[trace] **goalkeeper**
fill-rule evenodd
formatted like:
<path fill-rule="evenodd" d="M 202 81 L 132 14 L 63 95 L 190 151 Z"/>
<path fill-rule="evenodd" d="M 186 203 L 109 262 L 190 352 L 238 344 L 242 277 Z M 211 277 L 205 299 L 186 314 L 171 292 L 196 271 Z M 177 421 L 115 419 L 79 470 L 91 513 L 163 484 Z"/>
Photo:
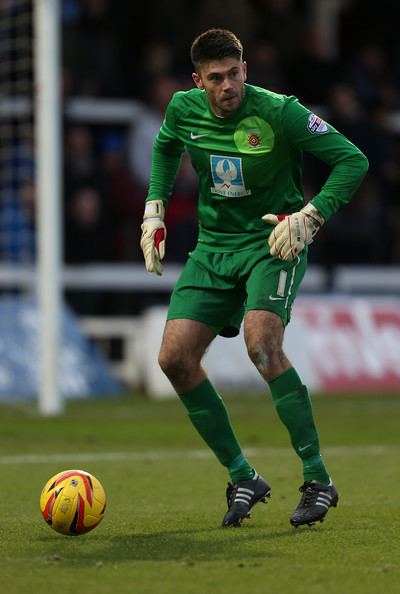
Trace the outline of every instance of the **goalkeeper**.
<path fill-rule="evenodd" d="M 278 94 L 246 83 L 246 64 L 243 60 L 241 42 L 231 31 L 211 28 L 197 37 L 190 48 L 195 89 L 174 93 L 154 145 L 149 191 L 145 206 L 141 243 L 147 270 L 161 276 L 166 247 L 165 212 L 183 151 L 188 152 L 199 179 L 198 213 L 199 225 L 198 243 L 189 257 L 172 294 L 158 362 L 187 410 L 191 422 L 229 474 L 230 480 L 226 493 L 228 508 L 222 521 L 223 527 L 240 525 L 255 504 L 269 496 L 271 486 L 255 470 L 238 443 L 222 398 L 208 377 L 201 363 L 204 353 L 216 335 L 235 337 L 244 321 L 244 338 L 250 359 L 268 384 L 278 415 L 287 428 L 294 451 L 301 458 L 303 477 L 300 502 L 289 520 L 294 527 L 322 521 L 329 508 L 338 504 L 338 494 L 322 457 L 308 391 L 283 350 L 284 330 L 290 319 L 291 309 L 306 269 L 308 245 L 326 220 L 342 205 L 348 202 L 368 171 L 368 160 L 361 151 L 335 129 L 300 103 L 295 97 Z M 302 187 L 302 155 L 305 150 L 331 167 L 321 191 L 305 205 Z"/>

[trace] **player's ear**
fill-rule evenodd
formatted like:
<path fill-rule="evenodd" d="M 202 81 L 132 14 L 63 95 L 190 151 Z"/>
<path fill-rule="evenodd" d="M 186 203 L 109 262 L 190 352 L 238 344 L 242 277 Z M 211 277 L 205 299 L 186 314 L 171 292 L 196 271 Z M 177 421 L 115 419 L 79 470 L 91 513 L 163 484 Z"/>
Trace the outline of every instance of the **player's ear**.
<path fill-rule="evenodd" d="M 243 64 L 243 76 L 245 82 L 247 79 L 247 62 L 244 61 Z"/>
<path fill-rule="evenodd" d="M 192 73 L 192 78 L 196 85 L 200 90 L 204 90 L 204 86 L 202 82 L 201 77 L 196 73 Z"/>

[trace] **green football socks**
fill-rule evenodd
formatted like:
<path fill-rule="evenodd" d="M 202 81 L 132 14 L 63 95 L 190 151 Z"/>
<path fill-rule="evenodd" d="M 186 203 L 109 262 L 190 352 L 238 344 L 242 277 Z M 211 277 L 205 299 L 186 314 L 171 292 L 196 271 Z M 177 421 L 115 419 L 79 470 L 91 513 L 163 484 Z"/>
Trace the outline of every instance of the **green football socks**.
<path fill-rule="evenodd" d="M 288 429 L 292 445 L 294 449 L 302 461 L 304 481 L 315 480 L 325 485 L 329 484 L 330 479 L 320 453 L 319 440 L 313 417 L 312 406 L 307 389 L 302 383 L 294 368 L 291 368 L 269 383 L 271 392 L 279 417 Z M 220 463 L 226 467 L 233 483 L 252 478 L 254 470 L 243 453 L 232 428 L 224 402 L 208 378 L 199 385 L 187 392 L 179 393 L 180 398 L 187 410 L 189 418 L 200 435 L 215 454 Z"/>
<path fill-rule="evenodd" d="M 302 383 L 295 369 L 290 368 L 272 381 L 268 382 L 278 415 L 289 431 L 292 446 L 302 461 L 304 481 L 315 480 L 327 486 L 330 480 L 320 453 L 319 440 L 313 417 L 312 405 L 306 387 Z"/>
<path fill-rule="evenodd" d="M 243 480 L 247 480 L 253 477 L 254 471 L 243 453 L 232 428 L 224 402 L 208 378 L 190 391 L 178 394 L 187 410 L 189 418 L 200 435 L 214 453 L 221 464 L 227 468 L 233 483 Z"/>

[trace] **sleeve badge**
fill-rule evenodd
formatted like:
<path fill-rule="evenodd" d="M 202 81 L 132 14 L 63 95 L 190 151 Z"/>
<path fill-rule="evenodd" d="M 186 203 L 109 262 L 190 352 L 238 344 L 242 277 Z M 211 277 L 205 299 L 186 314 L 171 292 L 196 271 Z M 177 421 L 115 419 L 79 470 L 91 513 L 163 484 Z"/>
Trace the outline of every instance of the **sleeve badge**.
<path fill-rule="evenodd" d="M 311 114 L 308 119 L 307 127 L 309 131 L 313 134 L 320 134 L 328 132 L 328 126 L 324 120 L 318 116 L 314 114 Z"/>

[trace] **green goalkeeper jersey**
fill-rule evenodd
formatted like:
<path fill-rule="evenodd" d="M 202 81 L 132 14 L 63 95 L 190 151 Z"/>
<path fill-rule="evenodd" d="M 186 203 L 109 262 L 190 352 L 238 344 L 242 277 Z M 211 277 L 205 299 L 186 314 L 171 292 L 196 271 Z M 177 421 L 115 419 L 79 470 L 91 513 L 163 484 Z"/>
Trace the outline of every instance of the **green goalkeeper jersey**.
<path fill-rule="evenodd" d="M 300 103 L 295 97 L 277 94 L 246 83 L 244 98 L 240 107 L 234 114 L 224 118 L 217 117 L 211 110 L 205 92 L 195 88 L 189 91 L 175 93 L 171 100 L 153 148 L 152 170 L 147 200 L 161 199 L 166 206 L 170 196 L 183 152 L 187 150 L 199 179 L 198 215 L 199 219 L 199 243 L 203 249 L 215 252 L 232 252 L 263 244 L 272 228 L 260 218 L 266 213 L 283 214 L 296 212 L 304 206 L 302 182 L 303 151 L 310 153 L 332 167 L 330 174 L 321 190 L 311 201 L 326 220 L 344 203 L 348 202 L 367 172 L 368 162 L 364 154 L 344 136 Z"/>

